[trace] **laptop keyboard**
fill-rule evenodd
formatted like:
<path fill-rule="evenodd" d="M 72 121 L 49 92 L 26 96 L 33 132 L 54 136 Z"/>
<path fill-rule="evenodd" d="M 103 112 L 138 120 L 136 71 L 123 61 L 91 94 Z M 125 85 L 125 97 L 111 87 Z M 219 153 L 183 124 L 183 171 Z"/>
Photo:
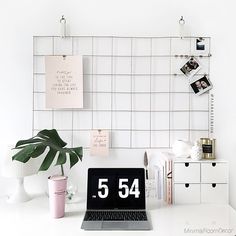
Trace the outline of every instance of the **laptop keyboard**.
<path fill-rule="evenodd" d="M 87 211 L 84 219 L 86 221 L 145 221 L 147 220 L 147 216 L 145 211 Z"/>

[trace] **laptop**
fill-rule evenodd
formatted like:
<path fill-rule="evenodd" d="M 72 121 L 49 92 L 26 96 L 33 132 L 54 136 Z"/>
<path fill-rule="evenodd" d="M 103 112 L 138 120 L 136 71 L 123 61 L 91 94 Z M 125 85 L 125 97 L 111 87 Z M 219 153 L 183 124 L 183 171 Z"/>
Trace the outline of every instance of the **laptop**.
<path fill-rule="evenodd" d="M 85 230 L 150 230 L 151 228 L 145 208 L 145 173 L 143 168 L 90 168 L 88 171 L 87 194 L 87 208 L 81 228 Z"/>

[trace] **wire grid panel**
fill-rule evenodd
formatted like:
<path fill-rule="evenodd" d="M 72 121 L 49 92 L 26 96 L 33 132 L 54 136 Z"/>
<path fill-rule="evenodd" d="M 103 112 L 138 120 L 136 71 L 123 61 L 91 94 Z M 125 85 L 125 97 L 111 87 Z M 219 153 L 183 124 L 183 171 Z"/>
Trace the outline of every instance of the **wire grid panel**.
<path fill-rule="evenodd" d="M 33 70 L 33 125 L 32 130 L 34 134 L 43 129 L 55 128 L 64 139 L 71 145 L 81 145 L 89 149 L 90 141 L 90 130 L 95 129 L 107 129 L 111 131 L 110 148 L 130 149 L 157 148 L 170 148 L 175 139 L 185 139 L 193 141 L 201 137 L 208 137 L 210 133 L 210 108 L 208 92 L 200 96 L 196 96 L 189 87 L 189 80 L 181 73 L 180 68 L 189 56 L 196 56 L 202 67 L 195 76 L 210 75 L 210 37 L 205 37 L 207 47 L 203 55 L 195 50 L 195 37 L 184 38 L 172 37 L 129 37 L 99 36 L 74 36 L 63 38 L 56 36 L 34 36 L 33 41 L 33 57 L 34 61 Z M 44 60 L 46 55 L 83 55 L 84 79 L 84 109 L 45 109 L 45 69 Z"/>

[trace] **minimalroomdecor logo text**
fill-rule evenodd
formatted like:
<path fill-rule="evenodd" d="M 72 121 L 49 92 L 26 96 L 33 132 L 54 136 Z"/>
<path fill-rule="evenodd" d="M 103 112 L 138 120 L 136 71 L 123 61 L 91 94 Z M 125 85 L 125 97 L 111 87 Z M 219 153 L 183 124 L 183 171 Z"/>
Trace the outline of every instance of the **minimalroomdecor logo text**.
<path fill-rule="evenodd" d="M 228 228 L 207 228 L 203 227 L 205 228 L 184 228 L 184 233 L 193 234 L 217 234 L 215 233 L 222 234 L 220 233 L 225 234 L 232 234 L 233 230 L 234 229 Z"/>

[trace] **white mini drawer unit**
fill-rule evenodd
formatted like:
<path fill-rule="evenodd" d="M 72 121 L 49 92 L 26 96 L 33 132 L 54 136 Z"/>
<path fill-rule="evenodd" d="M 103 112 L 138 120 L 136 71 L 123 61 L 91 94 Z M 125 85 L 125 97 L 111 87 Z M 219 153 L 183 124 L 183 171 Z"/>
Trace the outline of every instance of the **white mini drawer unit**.
<path fill-rule="evenodd" d="M 173 198 L 175 204 L 188 204 L 211 203 L 228 203 L 228 162 L 221 160 L 209 160 L 193 161 L 190 159 L 177 159 L 173 161 Z"/>

